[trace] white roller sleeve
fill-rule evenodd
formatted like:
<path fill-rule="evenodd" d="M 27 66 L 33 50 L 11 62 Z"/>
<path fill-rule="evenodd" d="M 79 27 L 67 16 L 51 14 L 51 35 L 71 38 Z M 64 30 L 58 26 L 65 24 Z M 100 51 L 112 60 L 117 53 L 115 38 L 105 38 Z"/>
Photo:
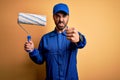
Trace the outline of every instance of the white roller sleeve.
<path fill-rule="evenodd" d="M 19 13 L 18 18 L 18 23 L 27 24 L 37 25 L 41 26 L 45 26 L 46 24 L 46 16 L 42 15 L 31 14 L 27 13 Z"/>

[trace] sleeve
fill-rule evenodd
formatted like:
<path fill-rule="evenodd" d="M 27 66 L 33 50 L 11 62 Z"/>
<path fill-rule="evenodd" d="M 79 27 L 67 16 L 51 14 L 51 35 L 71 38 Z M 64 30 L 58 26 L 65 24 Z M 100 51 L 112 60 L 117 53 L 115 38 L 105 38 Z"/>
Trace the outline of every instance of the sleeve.
<path fill-rule="evenodd" d="M 77 42 L 76 46 L 77 44 L 77 48 L 81 48 L 85 47 L 86 43 L 86 39 L 85 36 L 80 33 L 79 34 L 79 38 L 80 38 L 79 42 Z"/>
<path fill-rule="evenodd" d="M 43 39 L 41 39 L 38 49 L 34 49 L 33 51 L 29 53 L 29 55 L 33 62 L 37 63 L 38 64 L 42 64 L 44 62 L 43 51 Z"/>

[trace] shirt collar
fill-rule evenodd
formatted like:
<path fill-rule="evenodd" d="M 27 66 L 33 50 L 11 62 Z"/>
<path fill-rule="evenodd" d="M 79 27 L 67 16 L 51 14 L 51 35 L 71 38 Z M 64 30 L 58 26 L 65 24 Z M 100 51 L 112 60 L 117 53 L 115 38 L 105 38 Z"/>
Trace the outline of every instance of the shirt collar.
<path fill-rule="evenodd" d="M 61 34 L 65 36 L 66 36 L 66 31 L 62 32 L 63 33 L 58 33 L 56 29 L 55 29 L 51 32 L 50 36 L 52 37 L 53 36 L 58 36 L 56 35 Z"/>

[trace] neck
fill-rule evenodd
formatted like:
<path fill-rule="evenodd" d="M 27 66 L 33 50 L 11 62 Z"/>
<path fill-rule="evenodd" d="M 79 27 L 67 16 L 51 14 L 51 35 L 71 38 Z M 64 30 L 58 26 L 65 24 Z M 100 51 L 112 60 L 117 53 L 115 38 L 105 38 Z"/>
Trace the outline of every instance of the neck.
<path fill-rule="evenodd" d="M 67 27 L 66 26 L 63 30 L 59 30 L 56 26 L 55 28 L 58 33 L 61 33 L 65 31 Z"/>

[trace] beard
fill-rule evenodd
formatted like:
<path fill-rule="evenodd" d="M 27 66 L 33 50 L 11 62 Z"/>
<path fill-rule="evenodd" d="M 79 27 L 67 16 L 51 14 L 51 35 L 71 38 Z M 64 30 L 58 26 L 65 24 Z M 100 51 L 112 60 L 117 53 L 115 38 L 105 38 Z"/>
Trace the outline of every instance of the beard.
<path fill-rule="evenodd" d="M 57 24 L 56 22 L 56 27 L 60 30 L 62 30 L 66 27 L 67 23 L 62 22 L 58 22 Z"/>

